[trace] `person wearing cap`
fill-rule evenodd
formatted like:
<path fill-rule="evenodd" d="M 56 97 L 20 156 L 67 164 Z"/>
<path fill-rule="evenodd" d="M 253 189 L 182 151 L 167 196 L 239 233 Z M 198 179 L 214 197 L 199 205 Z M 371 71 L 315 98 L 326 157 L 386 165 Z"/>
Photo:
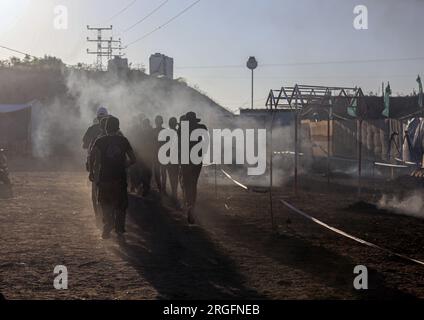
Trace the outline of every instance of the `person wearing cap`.
<path fill-rule="evenodd" d="M 119 239 L 123 240 L 123 235 L 125 232 L 125 226 L 126 212 L 128 205 L 127 180 L 127 168 L 136 163 L 136 157 L 132 148 L 127 138 L 120 134 L 119 125 L 119 119 L 110 115 L 106 121 L 106 135 L 98 138 L 95 142 L 90 153 L 90 172 L 89 179 L 98 186 L 98 202 L 100 206 L 103 217 L 103 238 L 108 239 L 113 229 L 114 229 Z M 95 172 L 93 168 L 99 168 Z"/>
<path fill-rule="evenodd" d="M 93 123 L 87 130 L 83 137 L 83 149 L 89 150 L 90 146 L 94 141 L 101 133 L 100 124 L 101 119 L 108 116 L 109 115 L 108 110 L 104 107 L 99 107 L 96 114 L 96 118 L 94 119 Z"/>
<path fill-rule="evenodd" d="M 184 201 L 185 207 L 187 211 L 187 216 L 189 224 L 195 224 L 195 207 L 197 196 L 197 186 L 199 177 L 202 169 L 203 163 L 197 164 L 192 163 L 190 155 L 192 148 L 200 142 L 202 138 L 200 137 L 198 141 L 189 141 L 189 164 L 181 164 L 181 169 L 182 187 L 184 195 Z M 185 116 L 184 121 L 187 121 L 189 125 L 189 132 L 190 136 L 193 131 L 198 129 L 207 130 L 207 127 L 203 124 L 200 123 L 201 119 L 197 118 L 196 112 L 188 112 Z M 203 157 L 200 150 L 199 156 Z M 180 145 L 183 143 L 180 140 Z M 181 132 L 180 134 L 180 138 L 181 140 Z"/>

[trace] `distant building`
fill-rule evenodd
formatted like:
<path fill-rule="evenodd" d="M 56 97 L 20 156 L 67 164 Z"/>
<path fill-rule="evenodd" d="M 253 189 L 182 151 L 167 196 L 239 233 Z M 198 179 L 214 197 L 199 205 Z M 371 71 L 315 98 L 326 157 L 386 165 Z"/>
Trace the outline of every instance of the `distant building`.
<path fill-rule="evenodd" d="M 174 75 L 174 63 L 173 58 L 171 58 L 159 53 L 155 53 L 155 54 L 150 56 L 150 62 L 149 60 L 150 68 L 150 75 L 152 76 L 161 77 L 159 76 L 165 77 L 171 79 L 173 79 Z"/>
<path fill-rule="evenodd" d="M 115 56 L 113 59 L 109 60 L 108 65 L 108 71 L 119 73 L 121 72 L 125 72 L 129 69 L 128 66 L 128 59 L 125 58 L 125 59 L 118 56 Z"/>

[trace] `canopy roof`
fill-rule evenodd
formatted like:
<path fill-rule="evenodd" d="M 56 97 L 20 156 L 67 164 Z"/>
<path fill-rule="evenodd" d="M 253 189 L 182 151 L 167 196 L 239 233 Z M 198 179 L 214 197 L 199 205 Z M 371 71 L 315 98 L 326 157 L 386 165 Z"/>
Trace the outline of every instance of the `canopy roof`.
<path fill-rule="evenodd" d="M 6 113 L 15 112 L 31 108 L 31 104 L 0 104 L 0 113 Z"/>

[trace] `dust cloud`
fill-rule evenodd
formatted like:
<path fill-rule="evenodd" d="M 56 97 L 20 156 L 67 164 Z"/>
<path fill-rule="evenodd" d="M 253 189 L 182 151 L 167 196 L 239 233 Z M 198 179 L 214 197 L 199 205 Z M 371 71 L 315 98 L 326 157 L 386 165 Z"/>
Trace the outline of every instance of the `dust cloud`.
<path fill-rule="evenodd" d="M 151 77 L 144 74 L 126 75 L 122 76 L 111 72 L 96 73 L 77 70 L 65 70 L 62 74 L 65 91 L 43 103 L 34 106 L 32 135 L 33 154 L 38 158 L 43 159 L 60 158 L 66 161 L 78 164 L 82 169 L 86 154 L 82 147 L 82 136 L 95 119 L 96 111 L 99 106 L 105 106 L 111 114 L 119 118 L 121 123 L 121 130 L 134 146 L 140 138 L 137 134 L 142 116 L 148 117 L 152 123 L 157 115 L 163 115 L 166 127 L 169 118 L 173 116 L 178 118 L 189 111 L 195 111 L 210 130 L 228 128 L 232 130 L 236 128 L 249 129 L 269 129 L 270 121 L 251 117 L 236 117 L 204 95 L 192 89 L 185 84 L 175 80 Z M 275 123 L 273 130 L 273 151 L 294 151 L 294 126 Z M 275 154 L 273 162 L 273 185 L 280 186 L 292 177 L 294 159 L 292 155 L 279 156 Z M 256 145 L 254 151 L 266 152 L 267 168 L 265 174 L 258 176 L 247 176 L 247 166 L 232 166 L 231 171 L 241 181 L 248 184 L 259 186 L 269 186 L 269 149 L 264 150 Z M 307 170 L 311 161 L 309 155 L 305 150 L 311 148 L 302 142 L 301 151 L 303 155 L 301 161 L 303 170 Z M 224 179 L 219 179 L 219 183 L 229 183 Z M 236 148 L 234 148 L 234 159 L 236 156 Z"/>
<path fill-rule="evenodd" d="M 97 108 L 104 105 L 110 113 L 120 119 L 122 132 L 133 142 L 138 138 L 134 130 L 140 123 L 140 119 L 142 115 L 149 118 L 153 123 L 156 115 L 163 115 L 166 124 L 171 116 L 179 117 L 189 111 L 195 111 L 201 119 L 211 126 L 215 126 L 221 119 L 227 112 L 211 100 L 190 88 L 186 84 L 171 80 L 151 77 L 144 74 L 133 76 L 119 76 L 111 72 L 103 73 L 91 73 L 75 70 L 63 72 L 64 82 L 66 86 L 66 94 L 51 98 L 48 103 L 39 103 L 34 106 L 32 135 L 33 139 L 33 154 L 39 158 L 47 158 L 56 156 L 77 159 L 85 154 L 81 147 L 82 143 L 82 137 L 86 130 L 94 121 Z"/>
<path fill-rule="evenodd" d="M 377 205 L 380 209 L 384 209 L 389 210 L 398 214 L 407 215 L 420 218 L 424 218 L 424 206 L 423 191 L 414 191 L 414 192 L 402 198 L 395 196 L 391 196 L 383 195 L 379 201 Z"/>

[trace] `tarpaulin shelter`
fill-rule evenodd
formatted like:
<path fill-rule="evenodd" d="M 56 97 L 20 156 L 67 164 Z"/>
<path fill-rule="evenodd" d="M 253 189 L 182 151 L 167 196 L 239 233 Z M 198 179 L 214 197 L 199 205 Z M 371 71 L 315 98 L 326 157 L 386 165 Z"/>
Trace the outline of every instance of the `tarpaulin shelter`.
<path fill-rule="evenodd" d="M 27 155 L 31 153 L 31 130 L 32 106 L 31 102 L 26 104 L 0 104 L 0 147 L 7 149 L 9 154 L 16 155 Z"/>

